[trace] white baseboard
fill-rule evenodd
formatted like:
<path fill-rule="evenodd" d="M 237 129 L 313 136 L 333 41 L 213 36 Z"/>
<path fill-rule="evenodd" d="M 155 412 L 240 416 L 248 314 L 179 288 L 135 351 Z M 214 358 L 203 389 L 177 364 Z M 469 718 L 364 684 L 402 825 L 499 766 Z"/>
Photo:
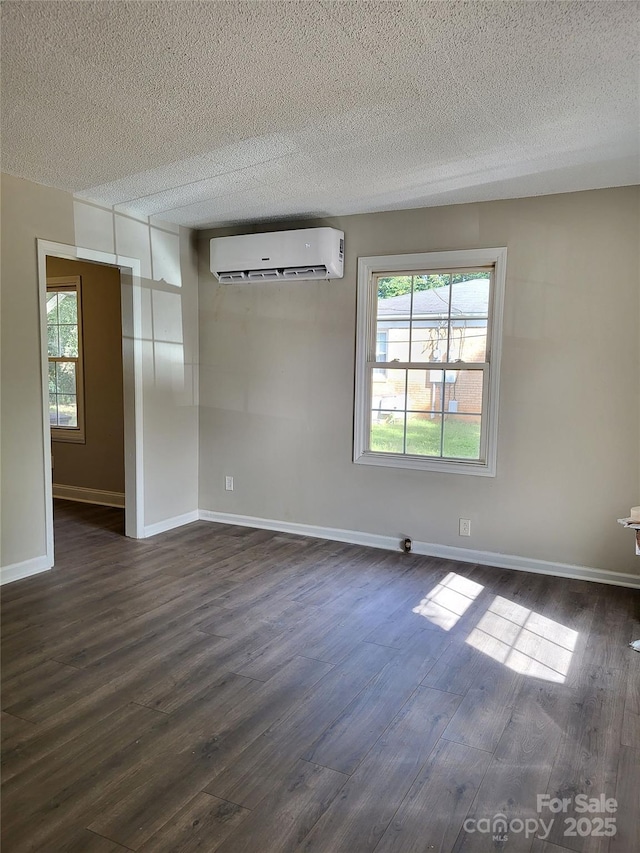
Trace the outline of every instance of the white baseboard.
<path fill-rule="evenodd" d="M 412 544 L 412 553 L 508 569 L 640 589 L 640 576 L 589 567 L 553 562 L 531 558 L 422 542 L 414 540 Z M 200 510 L 173 517 L 144 527 L 145 538 L 200 520 L 211 522 L 249 527 L 343 542 L 399 552 L 401 538 L 371 533 L 334 528 L 205 510 Z M 0 584 L 9 583 L 52 569 L 52 561 L 44 555 L 0 568 Z"/>
<path fill-rule="evenodd" d="M 54 483 L 52 487 L 54 498 L 69 500 L 119 508 L 125 507 L 125 495 L 123 493 L 59 484 Z"/>
<path fill-rule="evenodd" d="M 200 516 L 198 509 L 182 515 L 169 518 L 144 527 L 143 538 L 147 538 L 199 520 Z"/>
<path fill-rule="evenodd" d="M 52 567 L 52 563 L 50 559 L 46 554 L 38 557 L 32 558 L 21 562 L 8 565 L 0 568 L 0 585 L 2 585 L 16 581 L 50 570 Z"/>
<path fill-rule="evenodd" d="M 446 559 L 472 563 L 572 579 L 582 580 L 640 589 L 640 576 L 591 567 L 560 563 L 513 555 L 507 555 L 495 552 L 479 551 L 449 546 L 418 542 L 413 544 L 412 552 Z"/>
<path fill-rule="evenodd" d="M 242 515 L 204 510 L 200 510 L 199 516 L 200 520 L 233 525 L 244 526 L 337 541 L 389 550 L 399 550 L 400 538 L 343 529 L 323 527 L 293 522 L 289 522 Z"/>
<path fill-rule="evenodd" d="M 589 567 L 547 561 L 538 559 L 429 543 L 413 540 L 411 553 L 503 568 L 640 589 L 640 576 Z M 400 551 L 401 536 L 397 537 L 333 528 L 204 510 L 200 510 L 199 516 L 201 520 L 278 531 L 395 551 Z"/>

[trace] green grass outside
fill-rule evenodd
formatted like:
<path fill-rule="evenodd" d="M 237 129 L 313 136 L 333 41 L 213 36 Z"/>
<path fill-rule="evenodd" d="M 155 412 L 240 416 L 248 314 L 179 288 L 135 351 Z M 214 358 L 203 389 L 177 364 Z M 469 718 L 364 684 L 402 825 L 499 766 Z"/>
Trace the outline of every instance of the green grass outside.
<path fill-rule="evenodd" d="M 55 406 L 50 407 L 50 420 L 51 426 L 58 426 L 77 427 L 77 407 L 74 405 L 64 405 L 59 403 L 58 406 L 57 413 Z"/>
<path fill-rule="evenodd" d="M 384 423 L 373 423 L 371 430 L 371 451 L 401 453 L 405 452 L 410 454 L 440 457 L 440 421 L 436 418 L 432 420 L 422 419 L 410 419 L 407 425 L 407 441 L 406 452 L 403 448 L 403 438 L 404 426 L 402 422 Z M 443 453 L 444 457 L 478 459 L 480 447 L 480 423 L 464 420 L 445 420 Z"/>

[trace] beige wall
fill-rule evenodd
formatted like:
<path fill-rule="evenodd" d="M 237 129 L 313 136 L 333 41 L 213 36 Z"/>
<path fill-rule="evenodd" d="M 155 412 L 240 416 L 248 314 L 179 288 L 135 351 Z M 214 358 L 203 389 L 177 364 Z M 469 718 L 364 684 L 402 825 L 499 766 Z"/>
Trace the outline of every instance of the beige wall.
<path fill-rule="evenodd" d="M 345 217 L 310 224 L 327 224 L 345 230 L 346 266 L 343 281 L 219 286 L 208 270 L 208 238 L 221 233 L 242 233 L 246 227 L 200 233 L 200 508 L 395 536 L 408 535 L 419 541 L 639 574 L 632 535 L 615 522 L 640 500 L 639 333 L 640 288 L 638 258 L 639 188 L 624 188 L 525 199 Z M 508 246 L 497 475 L 496 479 L 354 465 L 352 459 L 356 261 L 360 255 Z M 472 539 L 458 537 L 458 517 L 472 520 Z M 224 474 L 235 476 L 235 491 L 224 491 Z"/>
<path fill-rule="evenodd" d="M 124 466 L 124 429 L 120 271 L 109 266 L 49 257 L 47 261 L 47 277 L 80 276 L 82 281 L 82 312 L 85 421 L 85 444 L 55 441 L 51 445 L 54 459 L 53 483 L 125 494 Z"/>
<path fill-rule="evenodd" d="M 159 221 L 142 220 L 75 199 L 68 194 L 3 174 L 1 198 L 2 204 L 2 477 L 2 567 L 13 566 L 40 558 L 46 551 L 43 464 L 43 425 L 36 239 L 40 238 L 141 259 L 143 328 L 141 338 L 143 382 L 142 397 L 144 416 L 144 470 L 145 526 L 197 510 L 198 419 L 197 414 L 197 265 L 191 232 Z"/>

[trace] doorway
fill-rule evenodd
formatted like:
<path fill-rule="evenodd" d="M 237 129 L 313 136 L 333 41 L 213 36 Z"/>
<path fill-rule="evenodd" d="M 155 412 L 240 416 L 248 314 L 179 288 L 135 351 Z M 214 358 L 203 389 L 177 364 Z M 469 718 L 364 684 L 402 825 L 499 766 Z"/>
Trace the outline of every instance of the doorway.
<path fill-rule="evenodd" d="M 122 335 L 120 270 L 114 266 L 47 256 L 47 299 L 49 410 L 52 445 L 53 497 L 121 508 L 125 507 Z"/>
<path fill-rule="evenodd" d="M 43 460 L 45 483 L 45 506 L 47 558 L 54 565 L 53 502 L 54 492 L 52 470 L 49 344 L 50 328 L 47 309 L 47 269 L 61 271 L 61 263 L 65 261 L 81 262 L 110 268 L 120 275 L 120 343 L 122 374 L 122 422 L 124 427 L 121 444 L 123 451 L 123 490 L 120 494 L 125 508 L 125 535 L 132 538 L 142 538 L 144 534 L 142 415 L 141 301 L 140 260 L 38 239 L 38 262 L 41 332 L 42 385 L 43 395 Z M 61 408 L 56 407 L 56 426 L 63 429 L 66 425 L 77 423 L 81 405 L 63 393 Z M 102 491 L 115 493 L 119 490 L 106 489 Z"/>

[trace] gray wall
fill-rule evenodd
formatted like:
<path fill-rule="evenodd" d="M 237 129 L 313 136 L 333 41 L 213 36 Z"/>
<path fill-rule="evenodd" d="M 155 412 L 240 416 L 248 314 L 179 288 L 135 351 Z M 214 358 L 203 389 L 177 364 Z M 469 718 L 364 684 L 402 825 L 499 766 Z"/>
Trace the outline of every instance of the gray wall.
<path fill-rule="evenodd" d="M 640 288 L 638 254 L 639 188 L 623 188 L 543 197 L 345 217 L 301 224 L 328 224 L 346 231 L 346 267 L 343 281 L 220 286 L 208 270 L 208 239 L 222 233 L 242 233 L 246 227 L 200 233 L 200 508 L 389 535 L 407 534 L 417 540 L 638 574 L 640 562 L 634 555 L 633 536 L 615 522 L 640 500 L 639 345 Z M 360 255 L 508 246 L 497 475 L 496 479 L 353 465 L 352 456 L 356 266 Z M 458 538 L 458 517 L 472 519 L 472 539 Z M 235 491 L 224 491 L 224 475 L 235 477 Z"/>

